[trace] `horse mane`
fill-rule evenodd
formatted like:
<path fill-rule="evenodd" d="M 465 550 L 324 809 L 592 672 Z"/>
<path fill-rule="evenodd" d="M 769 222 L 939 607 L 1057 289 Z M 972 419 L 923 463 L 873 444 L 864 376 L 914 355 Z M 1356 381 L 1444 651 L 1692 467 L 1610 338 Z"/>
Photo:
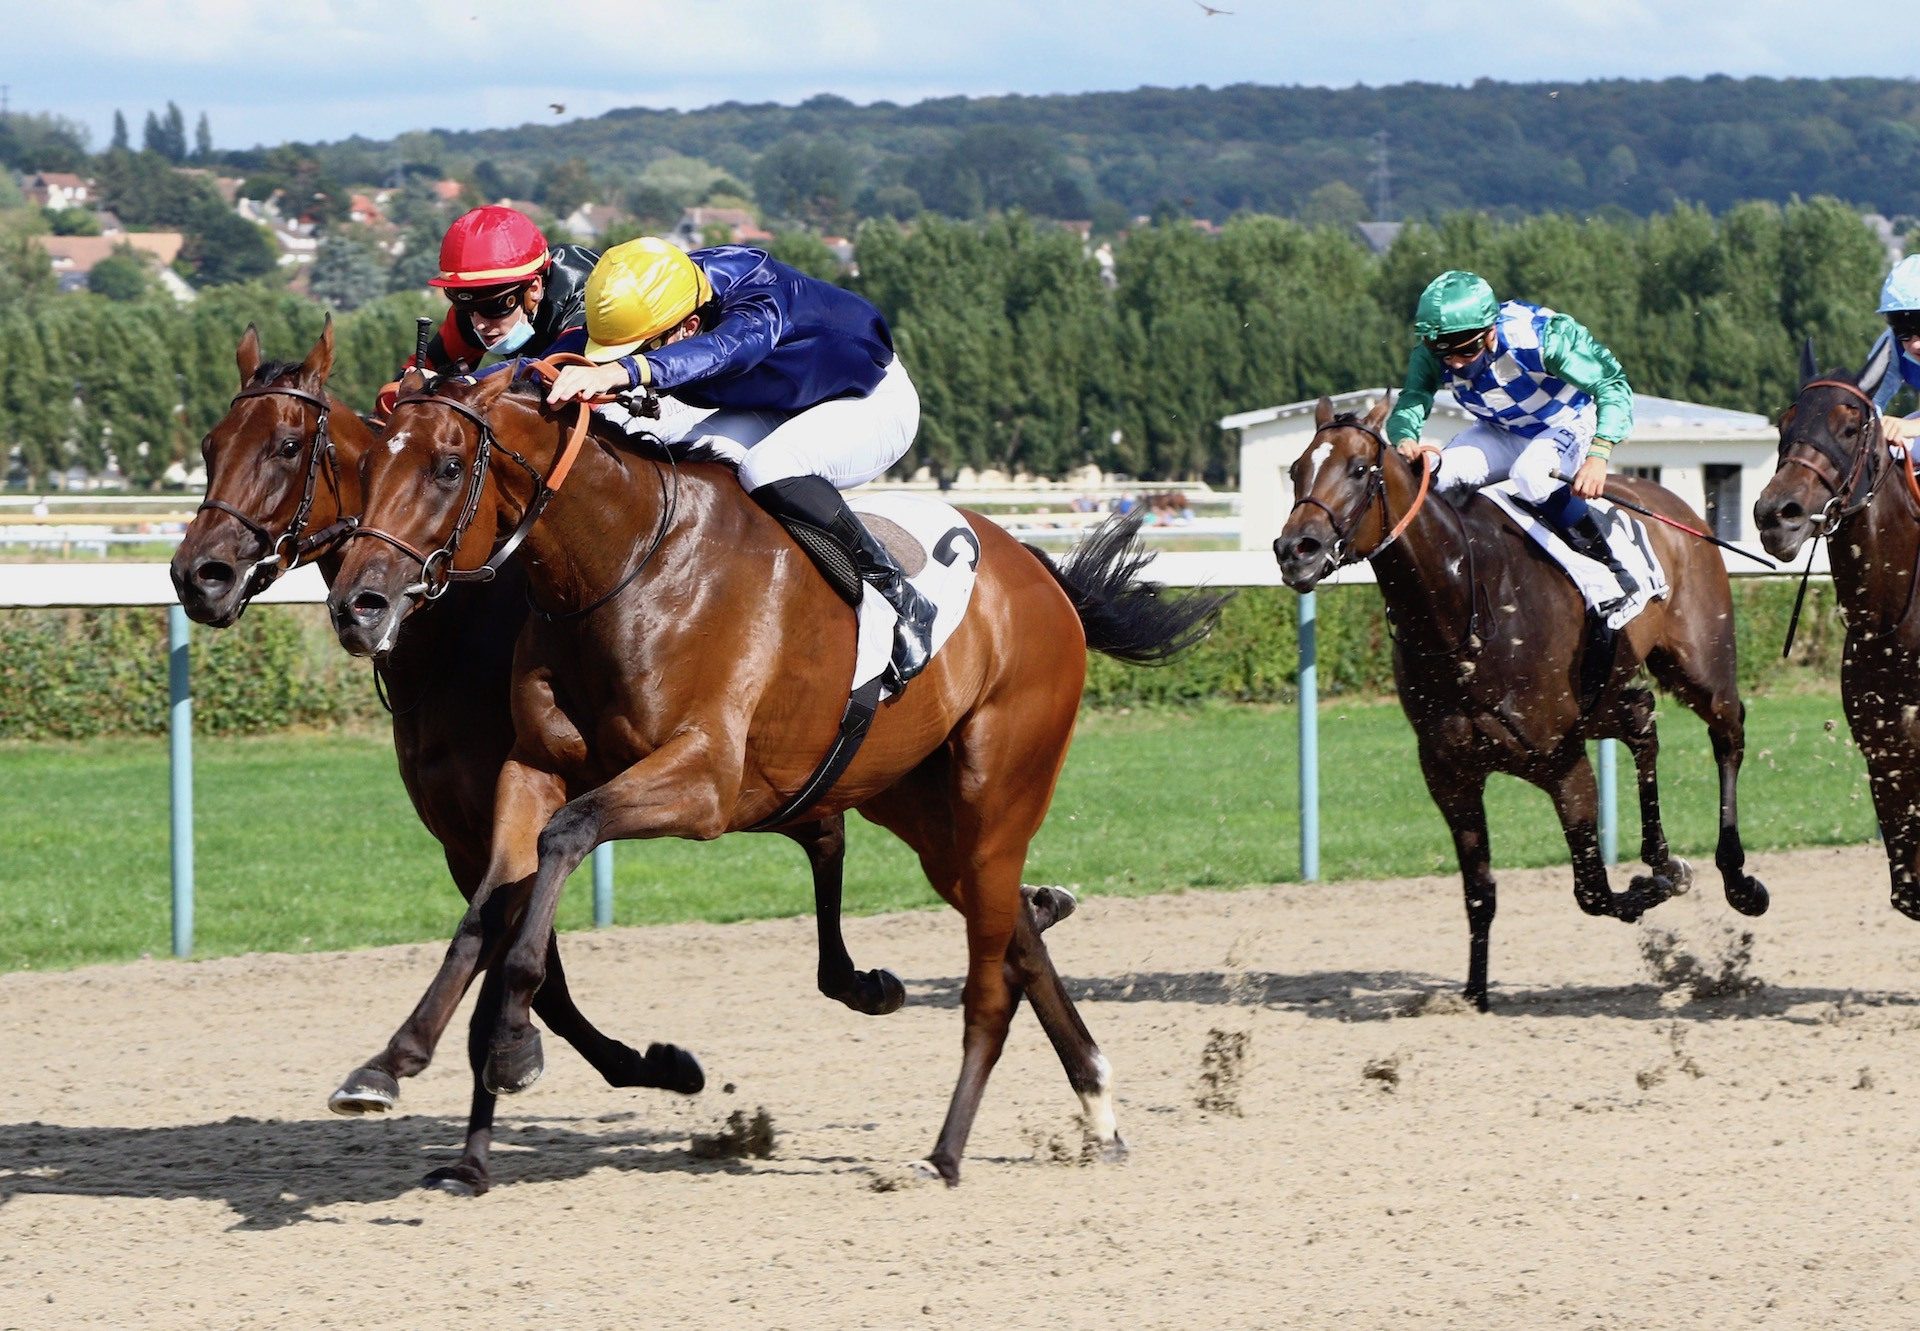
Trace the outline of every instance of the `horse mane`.
<path fill-rule="evenodd" d="M 242 387 L 255 387 L 270 384 L 282 376 L 296 371 L 302 368 L 302 362 L 280 361 L 262 361 Z"/>
<path fill-rule="evenodd" d="M 669 445 L 647 432 L 631 433 L 615 427 L 597 414 L 589 414 L 589 436 L 599 442 L 660 461 L 686 464 L 710 463 L 724 467 L 731 472 L 738 470 L 736 461 L 708 445 L 690 443 Z M 545 393 L 546 383 L 531 373 L 525 360 L 515 361 L 507 391 L 526 400 L 528 404 L 546 414 Z M 434 392 L 448 380 L 437 380 L 427 391 Z"/>

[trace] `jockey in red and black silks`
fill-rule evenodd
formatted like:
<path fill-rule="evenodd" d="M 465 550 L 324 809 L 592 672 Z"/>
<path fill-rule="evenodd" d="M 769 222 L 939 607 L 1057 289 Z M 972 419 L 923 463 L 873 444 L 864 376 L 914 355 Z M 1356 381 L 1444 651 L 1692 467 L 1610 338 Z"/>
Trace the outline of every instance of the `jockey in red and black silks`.
<path fill-rule="evenodd" d="M 439 275 L 428 282 L 447 294 L 450 306 L 440 328 L 428 343 L 424 368 L 435 373 L 468 373 L 488 355 L 540 357 L 572 333 L 576 343 L 585 337 L 585 283 L 600 255 L 579 245 L 551 246 L 531 219 L 511 208 L 487 205 L 470 211 L 454 221 L 441 242 Z M 392 386 L 381 392 L 379 406 L 383 413 L 392 406 Z M 401 370 L 415 368 L 411 356 Z"/>

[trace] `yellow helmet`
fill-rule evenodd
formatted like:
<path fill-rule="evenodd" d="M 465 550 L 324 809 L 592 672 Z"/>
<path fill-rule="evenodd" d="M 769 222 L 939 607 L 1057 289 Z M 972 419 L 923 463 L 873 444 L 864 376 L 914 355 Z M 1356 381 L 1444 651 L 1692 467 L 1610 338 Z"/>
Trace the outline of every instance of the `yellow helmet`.
<path fill-rule="evenodd" d="M 655 237 L 641 237 L 613 247 L 603 254 L 589 276 L 585 291 L 588 342 L 585 355 L 596 362 L 607 362 L 629 354 L 644 343 L 670 331 L 712 297 L 712 286 L 702 271 L 678 247 Z"/>

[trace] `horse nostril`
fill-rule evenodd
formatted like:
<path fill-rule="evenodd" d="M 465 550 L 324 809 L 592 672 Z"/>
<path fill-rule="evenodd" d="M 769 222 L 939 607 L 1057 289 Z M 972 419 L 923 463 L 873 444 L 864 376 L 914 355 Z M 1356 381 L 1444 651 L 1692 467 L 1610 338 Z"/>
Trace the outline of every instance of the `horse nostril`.
<path fill-rule="evenodd" d="M 377 622 L 386 612 L 390 604 L 386 596 L 374 591 L 364 590 L 359 592 L 347 603 L 346 610 L 352 621 L 363 626 L 369 626 Z"/>
<path fill-rule="evenodd" d="M 196 562 L 191 571 L 191 581 L 194 586 L 206 593 L 217 594 L 225 591 L 232 585 L 235 575 L 233 567 L 225 562 L 209 558 Z"/>
<path fill-rule="evenodd" d="M 1798 503 L 1790 501 L 1779 506 L 1774 512 L 1773 516 L 1780 522 L 1790 524 L 1797 524 L 1804 520 L 1806 516 L 1805 510 Z"/>

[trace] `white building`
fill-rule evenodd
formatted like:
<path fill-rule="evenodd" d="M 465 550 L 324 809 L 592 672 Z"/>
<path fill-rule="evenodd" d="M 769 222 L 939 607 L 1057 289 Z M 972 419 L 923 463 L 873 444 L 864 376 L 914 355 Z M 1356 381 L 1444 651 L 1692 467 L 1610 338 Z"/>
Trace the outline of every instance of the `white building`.
<path fill-rule="evenodd" d="M 1766 416 L 1635 394 L 1633 434 L 1613 453 L 1610 465 L 1615 472 L 1641 476 L 1664 485 L 1705 518 L 1721 539 L 1738 541 L 1752 539 L 1751 505 L 1775 473 L 1778 435 Z M 1317 400 L 1307 400 L 1229 416 L 1218 422 L 1222 429 L 1240 432 L 1241 549 L 1266 551 L 1277 538 L 1294 502 L 1287 470 L 1314 437 Z M 1475 420 L 1444 390 L 1438 392 L 1422 438 L 1442 444 Z M 1386 390 L 1366 389 L 1337 394 L 1332 400 L 1337 410 L 1364 412 Z"/>

